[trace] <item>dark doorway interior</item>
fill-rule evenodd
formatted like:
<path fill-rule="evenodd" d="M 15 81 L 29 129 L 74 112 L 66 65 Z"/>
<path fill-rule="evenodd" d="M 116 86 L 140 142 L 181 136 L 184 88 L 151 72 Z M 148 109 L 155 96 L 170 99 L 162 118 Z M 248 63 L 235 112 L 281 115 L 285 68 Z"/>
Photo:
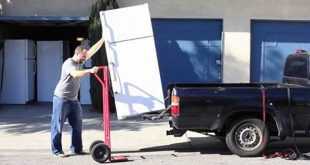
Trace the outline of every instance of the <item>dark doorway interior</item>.
<path fill-rule="evenodd" d="M 1 38 L 8 39 L 23 39 L 25 38 L 33 40 L 74 40 L 78 37 L 82 37 L 87 38 L 88 34 L 88 17 L 41 17 L 37 16 L 23 17 L 3 16 L 5 17 L 0 17 L 0 22 Z"/>

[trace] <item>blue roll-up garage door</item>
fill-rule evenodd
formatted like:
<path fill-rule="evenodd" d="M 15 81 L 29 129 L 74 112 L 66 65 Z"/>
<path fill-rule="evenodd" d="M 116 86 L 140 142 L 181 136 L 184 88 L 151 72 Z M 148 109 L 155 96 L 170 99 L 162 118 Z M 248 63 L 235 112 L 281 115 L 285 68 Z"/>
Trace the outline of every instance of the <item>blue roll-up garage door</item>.
<path fill-rule="evenodd" d="M 168 84 L 173 83 L 195 83 L 218 82 L 222 81 L 221 73 L 222 68 L 221 65 L 222 62 L 221 49 L 222 20 L 188 19 L 154 19 L 152 20 L 155 39 L 156 47 L 163 86 L 165 92 Z"/>
<path fill-rule="evenodd" d="M 292 53 L 299 49 L 310 51 L 310 22 L 297 22 L 275 21 L 252 21 L 252 27 L 251 32 L 252 36 L 251 59 L 251 82 L 282 82 L 284 64 L 287 56 Z"/>

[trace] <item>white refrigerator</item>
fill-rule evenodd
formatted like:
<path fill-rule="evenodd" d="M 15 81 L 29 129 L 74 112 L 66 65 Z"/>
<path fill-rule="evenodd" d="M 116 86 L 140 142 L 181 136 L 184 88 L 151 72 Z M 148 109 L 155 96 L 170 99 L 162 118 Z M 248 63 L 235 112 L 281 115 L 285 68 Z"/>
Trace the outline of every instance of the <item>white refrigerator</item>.
<path fill-rule="evenodd" d="M 152 27 L 148 5 L 146 4 L 134 6 L 101 12 L 100 13 L 103 35 L 105 38 L 105 44 L 114 96 L 118 119 L 123 119 L 132 116 L 134 116 L 149 112 L 161 110 L 165 108 L 160 75 Z"/>
<path fill-rule="evenodd" d="M 61 69 L 63 61 L 63 41 L 38 41 L 37 44 L 37 78 L 37 101 L 40 102 L 52 102 L 54 90 L 60 77 L 61 73 Z"/>
<path fill-rule="evenodd" d="M 0 94 L 0 104 L 25 104 L 30 101 L 34 100 L 35 88 L 35 76 L 36 72 L 35 49 L 35 45 L 33 41 L 29 40 L 5 40 L 4 54 L 5 58 L 4 63 L 3 88 Z"/>
<path fill-rule="evenodd" d="M 80 81 L 81 82 L 80 91 L 80 100 L 81 104 L 88 105 L 92 104 L 91 103 L 90 86 L 90 76 L 93 76 L 91 75 L 87 75 L 83 77 L 82 77 Z M 93 66 L 91 64 L 91 58 L 89 61 L 88 59 L 84 65 L 85 67 L 89 67 Z"/>

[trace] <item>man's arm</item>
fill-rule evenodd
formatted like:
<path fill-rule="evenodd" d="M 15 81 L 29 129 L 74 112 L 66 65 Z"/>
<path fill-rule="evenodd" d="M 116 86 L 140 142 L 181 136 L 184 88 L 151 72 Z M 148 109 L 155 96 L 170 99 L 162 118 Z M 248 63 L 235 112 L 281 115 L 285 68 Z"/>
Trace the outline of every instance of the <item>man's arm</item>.
<path fill-rule="evenodd" d="M 90 58 L 100 49 L 104 42 L 104 38 L 103 37 L 98 41 L 87 51 L 86 60 L 88 60 Z"/>
<path fill-rule="evenodd" d="M 70 75 L 74 78 L 79 78 L 91 73 L 97 73 L 99 68 L 95 66 L 96 67 L 94 67 L 90 69 L 78 70 L 74 70 L 70 72 Z"/>

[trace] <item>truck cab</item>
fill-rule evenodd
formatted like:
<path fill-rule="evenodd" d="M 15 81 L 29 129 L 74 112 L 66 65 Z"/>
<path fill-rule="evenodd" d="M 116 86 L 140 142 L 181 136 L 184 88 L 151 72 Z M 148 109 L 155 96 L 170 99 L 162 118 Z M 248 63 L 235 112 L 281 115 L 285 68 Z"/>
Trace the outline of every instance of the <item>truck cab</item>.
<path fill-rule="evenodd" d="M 306 51 L 302 50 L 297 50 L 296 53 L 289 55 L 286 60 L 284 70 L 283 79 L 283 83 L 293 84 L 306 85 L 310 85 L 310 66 L 309 68 L 310 62 L 310 57 L 308 53 Z"/>

